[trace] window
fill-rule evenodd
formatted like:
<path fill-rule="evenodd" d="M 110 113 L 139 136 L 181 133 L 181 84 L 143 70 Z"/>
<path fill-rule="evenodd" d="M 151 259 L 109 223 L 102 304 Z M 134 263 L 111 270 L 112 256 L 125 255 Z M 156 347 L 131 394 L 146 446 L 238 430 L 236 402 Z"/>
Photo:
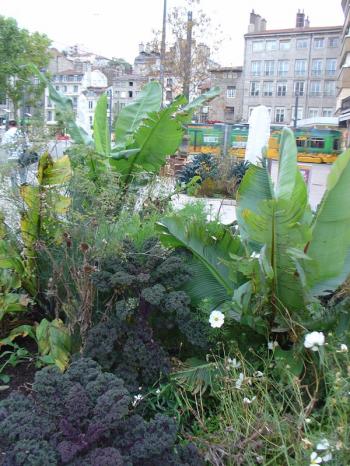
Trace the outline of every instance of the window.
<path fill-rule="evenodd" d="M 225 107 L 225 117 L 229 118 L 233 118 L 234 116 L 234 107 Z"/>
<path fill-rule="evenodd" d="M 334 48 L 338 47 L 339 43 L 339 37 L 330 37 L 328 40 L 328 47 L 333 48 Z"/>
<path fill-rule="evenodd" d="M 287 76 L 289 69 L 289 61 L 287 60 L 279 60 L 278 63 L 278 76 Z"/>
<path fill-rule="evenodd" d="M 133 85 L 133 81 L 129 81 L 129 87 L 132 87 Z"/>
<path fill-rule="evenodd" d="M 273 82 L 271 81 L 267 81 L 263 83 L 263 96 L 272 96 L 273 94 Z"/>
<path fill-rule="evenodd" d="M 78 75 L 74 75 L 74 81 L 77 82 L 78 80 Z"/>
<path fill-rule="evenodd" d="M 171 86 L 173 85 L 173 79 L 171 78 L 167 78 L 166 85 L 170 87 Z"/>
<path fill-rule="evenodd" d="M 252 45 L 252 48 L 254 52 L 259 52 L 264 50 L 264 41 L 254 41 Z"/>
<path fill-rule="evenodd" d="M 299 120 L 303 118 L 303 109 L 302 107 L 298 107 L 297 110 L 297 120 Z M 292 110 L 292 121 L 294 121 L 295 117 L 295 108 L 293 105 Z"/>
<path fill-rule="evenodd" d="M 286 96 L 287 94 L 287 81 L 278 81 L 277 84 L 277 96 Z"/>
<path fill-rule="evenodd" d="M 131 98 L 133 97 L 133 91 L 128 91 L 128 97 Z"/>
<path fill-rule="evenodd" d="M 264 75 L 267 76 L 273 76 L 274 74 L 274 62 L 273 60 L 269 60 L 264 62 Z"/>
<path fill-rule="evenodd" d="M 330 59 L 327 59 L 326 62 L 326 75 L 329 76 L 335 76 L 336 72 L 337 60 L 334 58 Z"/>
<path fill-rule="evenodd" d="M 47 107 L 52 107 L 52 103 L 49 97 L 47 99 Z"/>
<path fill-rule="evenodd" d="M 73 82 L 74 80 L 74 75 L 68 75 L 67 78 L 68 82 Z"/>
<path fill-rule="evenodd" d="M 76 93 L 78 92 L 78 85 L 74 85 L 73 88 L 73 92 Z"/>
<path fill-rule="evenodd" d="M 261 61 L 252 61 L 251 64 L 251 74 L 254 76 L 260 76 L 261 70 Z"/>
<path fill-rule="evenodd" d="M 250 87 L 250 96 L 259 96 L 260 90 L 260 83 L 255 81 L 252 81 Z"/>
<path fill-rule="evenodd" d="M 267 40 L 266 43 L 266 50 L 268 51 L 277 50 L 278 46 L 277 48 L 277 41 L 275 40 Z"/>
<path fill-rule="evenodd" d="M 323 149 L 325 146 L 325 142 L 323 138 L 310 138 L 310 147 L 313 148 Z"/>
<path fill-rule="evenodd" d="M 73 106 L 76 107 L 78 102 L 78 101 L 77 97 L 73 97 Z"/>
<path fill-rule="evenodd" d="M 309 94 L 311 96 L 320 96 L 321 94 L 321 81 L 310 81 L 310 85 Z"/>
<path fill-rule="evenodd" d="M 327 96 L 335 96 L 336 94 L 336 81 L 327 81 L 327 79 L 324 83 L 324 95 Z"/>
<path fill-rule="evenodd" d="M 338 139 L 334 139 L 333 144 L 333 150 L 340 150 L 340 140 Z"/>
<path fill-rule="evenodd" d="M 307 67 L 307 60 L 303 59 L 296 59 L 295 62 L 295 75 L 298 76 L 302 76 L 306 75 Z"/>
<path fill-rule="evenodd" d="M 89 100 L 88 103 L 88 107 L 89 109 L 93 109 L 93 101 Z"/>
<path fill-rule="evenodd" d="M 166 93 L 166 99 L 167 101 L 171 101 L 172 99 L 172 92 L 171 90 L 167 90 Z"/>
<path fill-rule="evenodd" d="M 47 113 L 47 120 L 48 122 L 53 121 L 53 117 L 52 112 L 50 109 Z"/>
<path fill-rule="evenodd" d="M 303 81 L 295 81 L 294 86 L 294 94 L 296 95 L 303 96 L 304 94 L 305 86 L 305 82 Z"/>
<path fill-rule="evenodd" d="M 296 48 L 299 49 L 305 49 L 309 46 L 308 45 L 309 42 L 307 38 L 300 38 L 302 39 L 297 39 L 296 44 Z"/>
<path fill-rule="evenodd" d="M 324 48 L 324 38 L 315 38 L 314 41 L 314 48 L 319 49 Z"/>
<path fill-rule="evenodd" d="M 78 83 L 79 82 L 82 81 L 83 75 L 78 75 L 77 78 Z"/>
<path fill-rule="evenodd" d="M 62 87 L 62 91 L 65 92 L 67 92 L 67 88 L 68 90 L 67 85 L 65 85 Z"/>
<path fill-rule="evenodd" d="M 120 91 L 120 97 L 122 98 L 126 98 L 127 96 L 127 95 L 126 91 Z"/>
<path fill-rule="evenodd" d="M 322 72 L 323 64 L 323 60 L 319 59 L 313 59 L 312 62 L 312 67 L 311 72 L 312 76 L 321 76 Z"/>
<path fill-rule="evenodd" d="M 283 123 L 285 120 L 285 108 L 283 107 L 276 107 L 275 110 L 275 119 L 276 123 Z"/>
<path fill-rule="evenodd" d="M 289 50 L 290 48 L 290 40 L 282 40 L 279 42 L 279 46 L 280 50 Z"/>
<path fill-rule="evenodd" d="M 319 109 L 317 108 L 309 108 L 308 116 L 309 118 L 313 118 L 318 117 L 318 115 Z"/>
<path fill-rule="evenodd" d="M 89 116 L 89 120 L 90 126 L 91 128 L 93 124 L 93 117 L 91 116 Z"/>
<path fill-rule="evenodd" d="M 236 87 L 234 86 L 228 86 L 227 89 L 226 94 L 227 98 L 232 98 L 236 97 Z"/>
<path fill-rule="evenodd" d="M 322 116 L 325 117 L 332 117 L 333 115 L 333 109 L 331 108 L 323 108 L 322 111 Z"/>
<path fill-rule="evenodd" d="M 55 88 L 58 92 L 60 89 L 58 85 L 56 85 Z"/>
<path fill-rule="evenodd" d="M 307 139 L 304 137 L 300 137 L 300 136 L 296 138 L 296 143 L 297 147 L 307 147 Z"/>

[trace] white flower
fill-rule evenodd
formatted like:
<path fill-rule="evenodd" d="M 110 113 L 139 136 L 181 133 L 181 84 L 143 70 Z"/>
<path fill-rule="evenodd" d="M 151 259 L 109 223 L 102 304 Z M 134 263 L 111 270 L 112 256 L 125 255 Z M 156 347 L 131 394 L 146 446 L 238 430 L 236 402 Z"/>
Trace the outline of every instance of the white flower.
<path fill-rule="evenodd" d="M 251 399 L 250 399 L 246 397 L 243 398 L 243 403 L 246 404 L 251 404 L 256 398 L 256 396 L 255 396 Z"/>
<path fill-rule="evenodd" d="M 250 256 L 252 258 L 258 258 L 260 257 L 260 253 L 258 253 L 254 251 L 253 251 Z"/>
<path fill-rule="evenodd" d="M 308 424 L 312 423 L 312 419 L 310 418 L 306 418 L 305 420 L 306 424 Z"/>
<path fill-rule="evenodd" d="M 230 365 L 235 369 L 238 369 L 241 365 L 241 364 L 236 358 L 230 359 L 232 358 L 228 358 L 227 360 Z"/>
<path fill-rule="evenodd" d="M 160 390 L 159 388 L 158 388 L 155 393 L 158 395 L 159 395 L 161 391 Z"/>
<path fill-rule="evenodd" d="M 321 451 L 328 450 L 330 447 L 329 441 L 326 439 L 322 439 L 322 440 L 318 442 L 316 446 L 316 450 Z"/>
<path fill-rule="evenodd" d="M 278 343 L 277 341 L 269 341 L 267 345 L 269 350 L 273 350 L 280 345 Z"/>
<path fill-rule="evenodd" d="M 310 457 L 310 466 L 315 465 L 322 463 L 322 458 L 318 456 L 317 452 L 313 452 Z"/>
<path fill-rule="evenodd" d="M 139 402 L 140 401 L 143 399 L 143 396 L 140 394 L 136 395 L 134 397 L 133 403 L 132 401 L 133 406 L 136 406 Z"/>
<path fill-rule="evenodd" d="M 320 346 L 323 346 L 325 342 L 325 337 L 323 333 L 324 332 L 317 332 L 315 331 L 305 335 L 305 339 L 304 344 L 305 348 L 311 349 L 313 351 L 318 351 Z"/>
<path fill-rule="evenodd" d="M 328 452 L 326 455 L 322 456 L 322 460 L 324 463 L 329 461 L 332 460 L 333 457 L 331 452 Z"/>
<path fill-rule="evenodd" d="M 242 373 L 240 373 L 235 385 L 237 389 L 240 389 L 244 380 L 244 374 Z"/>
<path fill-rule="evenodd" d="M 346 353 L 344 352 L 348 352 L 348 348 L 346 344 L 341 344 L 340 347 L 340 351 Z"/>
<path fill-rule="evenodd" d="M 223 313 L 219 311 L 212 311 L 209 318 L 209 322 L 212 328 L 220 328 L 224 323 L 224 319 L 225 317 Z"/>
<path fill-rule="evenodd" d="M 260 371 L 255 371 L 253 375 L 256 377 L 263 377 L 264 374 Z"/>

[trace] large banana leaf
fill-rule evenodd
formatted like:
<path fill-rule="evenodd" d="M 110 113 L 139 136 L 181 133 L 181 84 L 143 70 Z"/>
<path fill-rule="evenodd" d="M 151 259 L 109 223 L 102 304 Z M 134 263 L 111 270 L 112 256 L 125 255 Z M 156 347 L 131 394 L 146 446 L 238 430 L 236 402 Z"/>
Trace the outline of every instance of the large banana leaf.
<path fill-rule="evenodd" d="M 152 81 L 145 86 L 133 103 L 124 107 L 121 111 L 116 122 L 115 133 L 116 142 L 118 147 L 126 146 L 132 139 L 132 136 L 139 127 L 144 119 L 148 116 L 149 113 L 160 111 L 162 92 L 161 87 L 159 83 L 155 81 Z"/>
<path fill-rule="evenodd" d="M 193 272 L 193 276 L 186 286 L 186 289 L 192 298 L 197 302 L 206 297 L 210 299 L 214 308 L 231 297 L 237 284 L 232 279 L 231 268 L 225 262 L 230 258 L 230 254 L 237 256 L 242 254 L 242 245 L 238 237 L 234 236 L 228 229 L 218 224 L 214 232 L 209 230 L 207 226 L 200 222 L 191 219 L 188 221 L 180 215 L 174 215 L 163 219 L 158 224 L 158 229 L 160 232 L 160 238 L 163 244 L 172 247 L 184 247 L 193 253 L 199 264 L 194 263 Z"/>
<path fill-rule="evenodd" d="M 102 94 L 97 103 L 94 115 L 94 137 L 95 149 L 98 154 L 108 157 L 110 154 L 111 149 L 110 134 L 107 119 L 107 94 Z"/>
<path fill-rule="evenodd" d="M 340 155 L 334 164 L 327 180 L 327 189 L 316 213 L 312 229 L 312 237 L 306 253 L 312 260 L 304 263 L 305 272 L 308 285 L 312 288 L 312 292 L 316 295 L 326 291 L 336 289 L 345 279 L 350 272 L 350 178 L 350 150 Z"/>
<path fill-rule="evenodd" d="M 279 307 L 296 310 L 303 308 L 303 288 L 296 270 L 295 259 L 295 250 L 302 250 L 310 237 L 310 228 L 305 218 L 305 212 L 308 206 L 306 186 L 297 168 L 297 162 L 294 138 L 291 130 L 284 130 L 281 143 L 281 155 L 279 176 L 275 194 L 273 190 L 266 169 L 252 166 L 244 178 L 239 190 L 238 203 L 238 220 L 240 228 L 246 238 L 264 248 L 264 256 L 268 261 L 273 272 L 270 285 L 270 290 L 272 303 Z"/>
<path fill-rule="evenodd" d="M 60 113 L 62 118 L 67 126 L 68 132 L 74 141 L 79 144 L 84 144 L 89 145 L 92 141 L 90 137 L 85 130 L 76 124 L 72 101 L 70 98 L 65 96 L 56 90 L 47 77 L 39 71 L 39 70 L 34 64 L 30 64 L 26 66 L 28 66 L 31 70 L 48 89 L 49 91 L 50 100 L 55 103 L 56 112 Z"/>
<path fill-rule="evenodd" d="M 182 124 L 177 119 L 172 117 L 178 107 L 184 103 L 185 97 L 178 97 L 171 105 L 157 113 L 151 113 L 139 128 L 135 134 L 135 142 L 126 149 L 138 149 L 137 154 L 130 153 L 122 158 L 112 155 L 110 161 L 113 168 L 123 175 L 125 184 L 129 183 L 133 175 L 138 172 L 144 172 L 157 173 L 161 167 L 165 162 L 167 155 L 172 155 L 177 149 L 182 140 L 183 134 Z"/>

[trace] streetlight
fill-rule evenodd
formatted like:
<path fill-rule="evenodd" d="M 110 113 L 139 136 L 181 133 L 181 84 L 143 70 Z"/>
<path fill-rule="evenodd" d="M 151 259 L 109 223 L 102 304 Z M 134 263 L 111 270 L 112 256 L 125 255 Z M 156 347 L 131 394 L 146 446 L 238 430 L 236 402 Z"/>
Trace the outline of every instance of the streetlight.
<path fill-rule="evenodd" d="M 293 124 L 294 129 L 295 131 L 297 127 L 298 111 L 299 93 L 299 91 L 295 91 L 295 101 L 294 118 L 294 126 Z"/>

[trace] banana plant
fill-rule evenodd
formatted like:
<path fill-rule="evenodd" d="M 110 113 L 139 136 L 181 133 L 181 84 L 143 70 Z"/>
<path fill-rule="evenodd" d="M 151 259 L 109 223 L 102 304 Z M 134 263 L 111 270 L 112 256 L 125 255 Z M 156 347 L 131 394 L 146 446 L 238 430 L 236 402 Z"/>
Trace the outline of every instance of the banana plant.
<path fill-rule="evenodd" d="M 350 272 L 350 204 L 344 201 L 350 194 L 350 150 L 343 153 L 333 165 L 327 183 L 327 189 L 316 213 L 312 214 L 308 201 L 306 186 L 297 166 L 297 151 L 293 134 L 289 129 L 284 129 L 282 135 L 278 179 L 274 187 L 265 163 L 250 166 L 243 179 L 237 194 L 237 219 L 240 235 L 235 240 L 241 245 L 234 250 L 218 248 L 221 239 L 209 237 L 209 229 L 202 229 L 201 234 L 185 219 L 166 218 L 160 222 L 161 240 L 176 247 L 187 247 L 206 270 L 206 275 L 202 274 L 202 286 L 209 298 L 214 290 L 214 306 L 224 302 L 225 293 L 218 294 L 208 279 L 226 291 L 226 301 L 230 301 L 236 319 L 267 335 L 274 331 L 283 332 L 310 321 L 308 306 L 319 296 L 334 290 L 341 284 Z M 195 275 L 193 285 L 190 281 L 186 288 L 195 290 L 200 277 Z M 215 248 L 208 263 L 208 253 L 215 244 Z"/>

